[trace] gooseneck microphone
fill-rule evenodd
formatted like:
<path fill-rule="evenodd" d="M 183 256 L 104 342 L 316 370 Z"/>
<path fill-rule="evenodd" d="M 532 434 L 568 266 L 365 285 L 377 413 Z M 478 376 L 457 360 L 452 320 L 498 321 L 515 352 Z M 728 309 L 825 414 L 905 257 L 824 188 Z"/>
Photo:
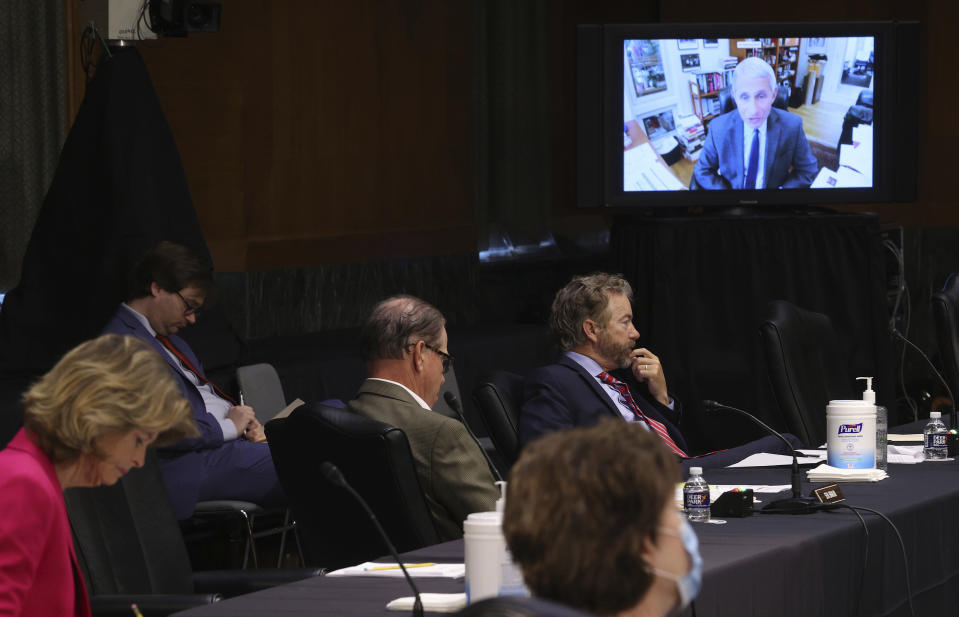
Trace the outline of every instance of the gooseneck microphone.
<path fill-rule="evenodd" d="M 320 465 L 320 470 L 324 477 L 333 484 L 347 491 L 363 508 L 369 516 L 376 528 L 405 577 L 414 594 L 415 598 L 412 613 L 415 617 L 423 617 L 423 607 L 419 591 L 400 558 L 394 546 L 373 512 L 367 503 L 347 481 L 337 466 L 327 460 Z"/>
<path fill-rule="evenodd" d="M 485 458 L 492 473 L 495 477 L 497 481 L 503 481 L 502 477 L 485 450 L 482 446 L 477 438 L 470 428 L 465 418 L 460 401 L 452 391 L 446 391 L 444 394 L 444 399 L 450 408 L 455 412 L 472 439 L 479 449 Z"/>
<path fill-rule="evenodd" d="M 762 509 L 771 513 L 802 514 L 815 512 L 816 508 L 814 502 L 802 496 L 801 485 L 801 477 L 797 457 L 797 453 L 790 442 L 781 434 L 753 415 L 741 409 L 723 404 L 712 400 L 703 400 L 705 411 L 728 410 L 738 413 L 748 418 L 771 434 L 776 436 L 786 444 L 788 452 L 792 453 L 792 463 L 791 476 L 792 494 L 791 498 L 773 501 Z"/>

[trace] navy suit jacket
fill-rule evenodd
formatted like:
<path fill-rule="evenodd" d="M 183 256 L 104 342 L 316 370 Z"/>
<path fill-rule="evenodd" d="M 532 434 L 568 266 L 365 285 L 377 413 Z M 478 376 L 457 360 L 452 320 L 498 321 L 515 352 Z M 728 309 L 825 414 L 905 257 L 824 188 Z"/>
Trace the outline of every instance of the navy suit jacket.
<path fill-rule="evenodd" d="M 197 388 L 183 373 L 178 364 L 170 355 L 159 341 L 145 329 L 143 325 L 128 310 L 121 306 L 116 312 L 104 328 L 103 333 L 112 333 L 131 336 L 142 340 L 155 349 L 167 362 L 178 381 L 181 392 L 191 405 L 195 422 L 201 433 L 201 437 L 183 440 L 173 445 L 160 449 L 162 458 L 163 452 L 178 451 L 184 452 L 221 447 L 224 442 L 223 432 L 216 418 L 207 411 L 201 394 Z M 169 337 L 174 346 L 187 357 L 194 366 L 203 371 L 201 364 L 190 347 L 182 338 L 174 335 Z"/>
<path fill-rule="evenodd" d="M 765 188 L 808 188 L 818 173 L 818 163 L 812 152 L 802 128 L 802 118 L 795 114 L 772 107 L 767 122 L 765 169 Z M 707 136 L 701 154 L 694 167 L 694 176 L 701 189 L 742 189 L 745 180 L 744 159 L 744 126 L 739 112 L 735 109 L 716 118 L 709 124 Z"/>
<path fill-rule="evenodd" d="M 572 359 L 562 356 L 557 363 L 537 369 L 526 378 L 524 389 L 524 400 L 519 419 L 519 439 L 521 447 L 544 434 L 561 429 L 596 425 L 602 418 L 611 417 L 622 419 L 622 414 L 596 379 Z M 674 409 L 670 409 L 653 398 L 646 387 L 635 380 L 629 369 L 610 373 L 628 385 L 633 396 L 642 411 L 650 417 L 664 424 L 673 441 L 684 451 L 688 451 L 686 443 L 678 428 L 682 413 L 681 403 L 674 398 Z"/>

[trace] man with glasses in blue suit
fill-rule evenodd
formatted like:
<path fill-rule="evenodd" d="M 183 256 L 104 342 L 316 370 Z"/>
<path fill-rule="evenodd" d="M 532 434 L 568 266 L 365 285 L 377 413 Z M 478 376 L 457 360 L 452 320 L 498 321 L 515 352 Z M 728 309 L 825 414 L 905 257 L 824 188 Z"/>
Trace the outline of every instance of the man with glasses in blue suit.
<path fill-rule="evenodd" d="M 165 359 L 193 409 L 193 417 L 202 435 L 158 450 L 158 456 L 169 496 L 177 517 L 182 520 L 191 516 L 198 501 L 226 499 L 250 501 L 266 507 L 284 505 L 285 498 L 278 480 L 264 432 L 251 407 L 239 403 L 206 378 L 201 364 L 189 345 L 175 333 L 195 322 L 213 282 L 211 268 L 187 248 L 170 242 L 160 242 L 140 260 L 134 270 L 133 287 L 126 302 L 121 304 L 103 331 L 132 336 L 147 342 Z"/>
<path fill-rule="evenodd" d="M 494 510 L 498 492 L 485 459 L 461 422 L 430 410 L 438 399 L 440 389 L 453 362 L 447 346 L 448 340 L 443 314 L 429 303 L 411 296 L 395 296 L 377 304 L 361 330 L 360 341 L 368 377 L 361 385 L 356 397 L 347 406 L 359 415 L 400 428 L 407 435 L 422 490 L 438 533 L 444 541 L 461 537 L 463 522 L 469 513 Z"/>

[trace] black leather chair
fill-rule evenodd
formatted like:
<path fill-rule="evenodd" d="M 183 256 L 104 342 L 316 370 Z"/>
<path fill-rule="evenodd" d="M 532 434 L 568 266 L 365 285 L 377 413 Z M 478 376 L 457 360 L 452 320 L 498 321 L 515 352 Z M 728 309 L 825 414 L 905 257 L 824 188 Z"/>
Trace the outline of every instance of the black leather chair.
<path fill-rule="evenodd" d="M 721 90 L 719 94 L 721 113 L 726 113 L 736 109 L 736 104 L 729 87 Z M 777 92 L 777 95 L 772 106 L 783 110 L 787 110 L 788 93 L 786 88 L 780 87 Z"/>
<path fill-rule="evenodd" d="M 470 605 L 454 614 L 458 617 L 590 617 L 587 613 L 559 604 L 538 598 L 528 597 L 505 596 L 489 598 Z"/>
<path fill-rule="evenodd" d="M 131 472 L 115 485 L 88 489 L 71 489 L 64 493 L 78 559 L 90 594 L 94 615 L 130 615 L 130 604 L 136 602 L 145 614 L 157 617 L 229 597 L 320 574 L 318 569 L 284 570 L 228 570 L 193 572 L 178 522 L 170 505 L 154 453 L 149 451 L 144 467 Z"/>
<path fill-rule="evenodd" d="M 333 569 L 355 564 L 388 554 L 388 549 L 380 538 L 367 514 L 349 493 L 326 480 L 320 470 L 321 464 L 328 460 L 337 466 L 351 485 L 368 503 L 398 551 L 407 551 L 441 542 L 419 484 L 408 441 L 402 430 L 358 415 L 348 410 L 315 404 L 296 408 L 288 418 L 274 420 L 265 425 L 275 466 L 295 518 L 306 561 L 310 565 Z"/>
<path fill-rule="evenodd" d="M 487 379 L 473 390 L 473 400 L 479 412 L 488 434 L 501 458 L 508 468 L 512 466 L 519 454 L 518 431 L 518 419 L 523 396 L 524 376 L 504 371 L 494 371 Z"/>
<path fill-rule="evenodd" d="M 861 398 L 861 394 L 855 393 L 847 364 L 842 357 L 837 340 L 837 336 L 829 318 L 825 315 L 800 308 L 786 301 L 773 301 L 768 306 L 766 319 L 759 328 L 770 381 L 788 430 L 809 447 L 817 447 L 826 442 L 826 406 L 829 400 Z"/>
<path fill-rule="evenodd" d="M 932 294 L 931 299 L 932 310 L 943 371 L 943 376 L 947 382 L 954 396 L 959 390 L 959 274 L 953 272 L 947 278 L 942 289 Z"/>

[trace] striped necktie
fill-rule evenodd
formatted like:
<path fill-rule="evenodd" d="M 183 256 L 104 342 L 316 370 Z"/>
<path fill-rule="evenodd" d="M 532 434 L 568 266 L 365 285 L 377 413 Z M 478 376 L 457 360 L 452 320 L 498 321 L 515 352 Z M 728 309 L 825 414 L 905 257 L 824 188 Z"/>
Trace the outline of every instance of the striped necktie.
<path fill-rule="evenodd" d="M 645 422 L 666 444 L 674 453 L 683 458 L 690 458 L 682 449 L 677 446 L 670 436 L 664 424 L 644 414 L 637 404 L 630 391 L 628 385 L 616 379 L 604 371 L 598 374 L 598 377 L 603 383 L 612 387 L 619 393 L 627 406 L 634 414 L 639 419 Z"/>

